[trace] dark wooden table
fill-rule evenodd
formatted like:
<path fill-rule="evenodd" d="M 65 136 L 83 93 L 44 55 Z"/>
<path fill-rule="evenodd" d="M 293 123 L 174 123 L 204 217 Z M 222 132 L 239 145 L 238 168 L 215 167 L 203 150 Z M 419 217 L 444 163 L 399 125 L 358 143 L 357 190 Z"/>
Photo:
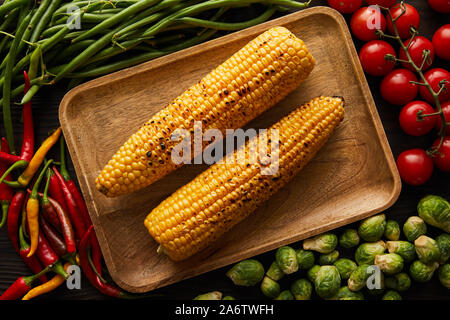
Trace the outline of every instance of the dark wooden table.
<path fill-rule="evenodd" d="M 165 299 L 191 299 L 200 293 L 217 290 L 240 299 L 265 299 L 258 286 L 247 288 L 234 286 L 224 273 L 230 268 L 226 267 L 215 271 L 156 290 L 155 292 L 163 295 Z M 403 133 L 398 123 L 399 108 L 391 105 L 382 100 L 379 91 L 380 78 L 367 77 L 368 81 L 395 158 L 403 150 L 416 147 L 427 148 L 435 138 L 431 134 L 424 137 L 412 137 Z M 396 219 L 401 225 L 405 222 L 408 216 L 416 214 L 416 205 L 421 198 L 428 194 L 438 194 L 450 200 L 450 174 L 435 170 L 431 180 L 419 187 L 411 187 L 404 185 L 400 196 L 395 205 L 385 212 L 388 218 Z M 40 91 L 33 101 L 33 109 L 35 120 L 35 126 L 38 142 L 42 141 L 50 130 L 58 126 L 58 106 L 67 89 L 63 84 L 55 87 L 49 87 Z M 19 276 L 29 274 L 29 271 L 20 258 L 13 249 L 7 236 L 6 227 L 0 230 L 0 292 L 2 292 Z M 423 284 L 413 283 L 411 289 L 401 295 L 404 299 L 445 300 L 450 300 L 450 291 L 441 285 L 435 275 L 430 282 Z M 450 23 L 449 15 L 439 14 L 431 10 L 426 0 L 406 1 L 415 5 L 421 16 L 420 34 L 430 39 L 435 31 L 443 24 Z M 102 300 L 109 299 L 94 289 L 87 280 L 83 278 L 81 290 L 69 290 L 64 286 L 38 299 L 89 300 Z M 267 268 L 275 257 L 272 251 L 255 257 Z M 285 277 L 280 283 L 282 289 L 288 289 L 291 282 L 298 277 L 303 277 L 304 273 L 299 273 Z M 436 59 L 434 65 L 450 70 L 450 62 Z M 14 123 L 18 124 L 20 120 L 20 108 L 16 107 L 13 110 Z M 321 0 L 313 0 L 314 5 L 327 5 L 327 1 Z M 16 125 L 16 135 L 21 136 L 21 127 Z M 362 43 L 354 38 L 357 49 L 361 47 Z M 366 294 L 366 299 L 379 299 L 380 295 L 372 297 Z M 342 251 L 343 255 L 352 257 L 352 253 Z M 435 235 L 438 231 L 431 228 L 430 234 Z M 293 247 L 298 248 L 302 243 L 293 243 Z M 75 176 L 72 166 L 70 165 L 71 174 Z M 349 23 L 350 15 L 344 16 Z"/>

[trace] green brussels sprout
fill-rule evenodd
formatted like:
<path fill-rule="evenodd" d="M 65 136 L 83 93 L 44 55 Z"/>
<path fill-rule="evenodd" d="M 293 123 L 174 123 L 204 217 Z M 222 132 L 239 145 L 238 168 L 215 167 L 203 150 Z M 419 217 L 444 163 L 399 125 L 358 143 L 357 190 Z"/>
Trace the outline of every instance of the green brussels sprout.
<path fill-rule="evenodd" d="M 424 235 L 423 235 L 416 239 L 414 243 L 416 252 L 419 260 L 426 264 L 436 261 L 438 261 L 440 257 L 440 253 L 439 248 L 435 240 L 431 238 Z"/>
<path fill-rule="evenodd" d="M 384 237 L 389 240 L 394 241 L 395 241 L 399 240 L 400 236 L 401 233 L 399 224 L 396 221 L 392 220 L 388 220 L 386 223 L 386 227 L 384 233 Z"/>
<path fill-rule="evenodd" d="M 373 264 L 375 256 L 384 253 L 386 249 L 386 245 L 384 241 L 377 241 L 379 242 L 364 243 L 358 246 L 355 253 L 355 259 L 359 266 L 360 265 L 366 264 L 370 265 Z"/>
<path fill-rule="evenodd" d="M 393 290 L 389 290 L 383 295 L 382 300 L 402 300 L 402 299 L 401 295 L 397 292 Z"/>
<path fill-rule="evenodd" d="M 323 254 L 327 254 L 331 252 L 336 248 L 338 241 L 337 237 L 335 234 L 329 233 L 326 233 L 307 239 L 303 241 L 303 249 L 306 250 L 311 250 L 316 251 Z"/>
<path fill-rule="evenodd" d="M 312 286 L 311 282 L 306 279 L 298 279 L 292 283 L 290 290 L 291 292 L 294 296 L 295 300 L 310 300 L 312 292 Z"/>
<path fill-rule="evenodd" d="M 411 285 L 411 279 L 407 273 L 403 272 L 402 272 L 390 277 L 386 278 L 385 281 L 385 287 L 391 289 L 396 290 L 401 292 L 409 289 Z"/>
<path fill-rule="evenodd" d="M 307 273 L 307 275 L 308 279 L 312 282 L 315 282 L 316 277 L 318 272 L 320 268 L 320 265 L 315 265 L 309 269 Z"/>
<path fill-rule="evenodd" d="M 450 289 L 450 264 L 444 264 L 439 268 L 438 273 L 439 280 L 443 286 L 447 288 L 448 289 Z"/>
<path fill-rule="evenodd" d="M 350 248 L 354 247 L 358 245 L 360 241 L 360 238 L 357 231 L 354 229 L 345 229 L 339 238 L 339 244 L 344 248 Z"/>
<path fill-rule="evenodd" d="M 274 299 L 276 300 L 294 300 L 294 296 L 292 294 L 289 290 L 285 290 L 281 292 L 277 298 Z"/>
<path fill-rule="evenodd" d="M 398 273 L 402 270 L 404 265 L 404 261 L 402 257 L 399 255 L 395 253 L 389 253 L 385 254 L 377 255 L 374 260 L 374 264 L 378 267 L 380 268 L 380 270 L 386 274 L 390 275 Z"/>
<path fill-rule="evenodd" d="M 387 241 L 386 243 L 389 253 L 396 253 L 401 256 L 406 263 L 409 263 L 413 261 L 416 257 L 416 253 L 415 246 L 411 243 L 407 241 L 397 240 L 399 241 Z"/>
<path fill-rule="evenodd" d="M 360 224 L 358 228 L 359 237 L 368 242 L 374 242 L 380 240 L 384 233 L 386 225 L 385 214 L 380 214 L 375 216 L 364 219 Z"/>
<path fill-rule="evenodd" d="M 249 259 L 240 262 L 233 266 L 226 274 L 233 282 L 235 285 L 244 286 L 252 286 L 257 284 L 263 279 L 264 275 L 264 267 L 258 260 Z"/>
<path fill-rule="evenodd" d="M 315 263 L 315 257 L 313 252 L 307 250 L 299 249 L 297 250 L 296 251 L 297 260 L 299 267 L 299 269 L 307 270 L 311 268 Z"/>
<path fill-rule="evenodd" d="M 281 270 L 286 274 L 290 274 L 295 272 L 298 271 L 298 264 L 295 250 L 292 248 L 288 246 L 279 247 L 276 253 L 276 261 Z"/>
<path fill-rule="evenodd" d="M 326 254 L 321 254 L 318 259 L 318 264 L 321 265 L 332 265 L 339 257 L 339 252 L 336 250 L 335 250 L 330 253 Z"/>
<path fill-rule="evenodd" d="M 362 292 L 356 292 L 352 291 L 347 287 L 349 286 L 344 286 L 340 288 L 337 293 L 331 300 L 364 300 L 364 296 Z"/>
<path fill-rule="evenodd" d="M 360 265 L 352 272 L 348 280 L 348 288 L 352 291 L 358 291 L 364 288 L 370 275 L 368 271 L 368 269 L 369 265 Z"/>
<path fill-rule="evenodd" d="M 441 229 L 450 234 L 450 203 L 443 198 L 435 195 L 428 195 L 419 201 L 417 209 L 420 217 L 428 224 Z"/>
<path fill-rule="evenodd" d="M 317 274 L 315 281 L 315 290 L 318 295 L 322 298 L 327 299 L 325 298 L 330 298 L 334 296 L 340 288 L 341 280 L 338 270 L 335 266 L 321 266 Z"/>
<path fill-rule="evenodd" d="M 221 299 L 223 300 L 237 300 L 233 297 L 231 296 L 226 296 Z"/>
<path fill-rule="evenodd" d="M 407 219 L 407 220 L 403 226 L 403 231 L 408 241 L 413 242 L 420 236 L 426 234 L 427 230 L 427 227 L 423 219 L 417 216 L 412 216 Z"/>
<path fill-rule="evenodd" d="M 429 281 L 432 277 L 434 273 L 434 272 L 439 266 L 440 265 L 436 262 L 430 263 L 431 264 L 426 264 L 420 261 L 421 260 L 415 260 L 410 266 L 409 272 L 411 277 L 416 281 L 419 282 L 423 283 Z"/>
<path fill-rule="evenodd" d="M 268 277 L 275 281 L 279 281 L 285 275 L 283 271 L 281 270 L 276 261 L 273 261 L 266 274 Z"/>
<path fill-rule="evenodd" d="M 334 262 L 334 266 L 337 268 L 339 273 L 342 280 L 347 280 L 350 276 L 355 269 L 356 271 L 357 265 L 354 261 L 353 261 L 347 258 L 341 258 Z"/>
<path fill-rule="evenodd" d="M 222 298 L 222 293 L 218 291 L 212 291 L 214 292 L 210 292 L 202 294 L 201 294 L 195 297 L 194 300 L 221 300 Z"/>
<path fill-rule="evenodd" d="M 278 283 L 267 276 L 265 276 L 262 281 L 260 287 L 262 292 L 265 296 L 273 299 L 277 297 L 280 293 L 280 286 Z"/>
<path fill-rule="evenodd" d="M 450 235 L 445 233 L 440 235 L 435 239 L 439 248 L 440 254 L 439 264 L 445 264 L 448 260 L 450 257 Z"/>

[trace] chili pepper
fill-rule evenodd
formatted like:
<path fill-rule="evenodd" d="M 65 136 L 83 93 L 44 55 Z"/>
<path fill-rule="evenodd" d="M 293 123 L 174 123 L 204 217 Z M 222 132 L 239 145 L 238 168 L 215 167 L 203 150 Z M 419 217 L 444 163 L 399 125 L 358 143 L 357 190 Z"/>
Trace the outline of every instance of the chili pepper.
<path fill-rule="evenodd" d="M 39 233 L 39 243 L 38 248 L 36 252 L 37 256 L 42 264 L 46 267 L 50 267 L 52 271 L 61 275 L 65 278 L 69 277 L 64 270 L 61 263 L 60 258 L 52 248 L 49 242 L 43 233 Z"/>
<path fill-rule="evenodd" d="M 28 257 L 27 256 L 30 250 L 30 246 L 26 241 L 23 234 L 23 226 L 20 226 L 18 231 L 19 235 L 20 250 L 19 253 L 21 257 L 25 263 L 30 269 L 33 273 L 37 274 L 43 270 L 42 266 L 39 260 L 36 256 Z M 44 273 L 40 278 L 40 282 L 44 283 L 48 281 L 47 277 Z"/>
<path fill-rule="evenodd" d="M 39 185 L 45 173 L 49 166 L 52 162 L 54 161 L 50 160 L 45 164 L 43 169 L 39 175 L 34 185 L 28 200 L 27 203 L 26 211 L 28 226 L 31 242 L 31 248 L 28 256 L 32 256 L 35 253 L 38 246 L 39 232 L 39 219 L 38 221 L 39 213 L 39 206 L 38 191 Z"/>
<path fill-rule="evenodd" d="M 52 291 L 57 288 L 64 283 L 65 279 L 64 277 L 58 274 L 57 274 L 49 281 L 45 283 L 30 290 L 22 299 L 23 300 L 29 300 L 41 295 L 49 292 Z M 66 263 L 64 266 L 64 271 L 65 269 L 66 271 L 70 264 Z"/>
<path fill-rule="evenodd" d="M 23 137 L 21 153 L 20 159 L 30 162 L 33 157 L 34 147 L 34 127 L 33 123 L 32 106 L 30 101 L 24 105 L 23 110 Z M 29 91 L 30 87 L 30 80 L 26 71 L 24 71 L 25 82 L 24 93 L 25 95 Z"/>
<path fill-rule="evenodd" d="M 0 201 L 2 209 L 2 217 L 0 221 L 0 228 L 2 228 L 6 222 L 9 206 L 14 194 L 12 189 L 5 184 L 0 184 Z M 9 147 L 6 139 L 2 137 L 1 146 L 1 150 L 7 153 L 9 153 Z M 7 168 L 5 164 L 0 162 L 0 174 L 3 174 L 7 169 Z M 10 181 L 11 180 L 11 176 L 9 174 L 5 179 Z"/>
<path fill-rule="evenodd" d="M 17 155 L 13 155 L 5 152 L 4 151 L 0 151 L 0 162 L 2 163 L 11 165 L 15 163 L 20 160 L 21 160 L 21 157 Z"/>
<path fill-rule="evenodd" d="M 20 216 L 24 201 L 27 196 L 26 192 L 23 190 L 21 190 L 16 192 L 11 201 L 8 213 L 7 223 L 7 227 L 9 238 L 15 250 L 19 253 L 20 249 L 19 247 L 18 232 Z"/>
<path fill-rule="evenodd" d="M 33 282 L 40 277 L 50 270 L 50 268 L 46 268 L 39 273 L 31 276 L 18 278 L 0 297 L 0 300 L 16 300 L 20 298 L 30 291 L 32 286 Z"/>
<path fill-rule="evenodd" d="M 58 233 L 46 220 L 42 215 L 41 216 L 40 214 L 39 219 L 40 228 L 46 237 L 50 245 L 57 255 L 61 257 L 65 255 L 66 253 L 66 246 L 63 240 Z"/>
<path fill-rule="evenodd" d="M 48 200 L 48 191 L 50 179 L 49 172 L 49 168 L 46 173 L 47 177 L 44 192 L 42 195 L 40 193 L 41 201 L 42 213 L 45 219 L 55 228 L 60 232 L 62 232 L 61 225 L 60 221 L 59 220 L 58 215 L 53 207 Z"/>
<path fill-rule="evenodd" d="M 63 208 L 64 212 L 68 213 L 68 210 L 64 196 L 63 192 L 59 184 L 58 179 L 53 171 L 50 167 L 47 174 L 50 175 L 49 189 L 48 192 L 51 198 L 58 202 L 59 205 Z"/>

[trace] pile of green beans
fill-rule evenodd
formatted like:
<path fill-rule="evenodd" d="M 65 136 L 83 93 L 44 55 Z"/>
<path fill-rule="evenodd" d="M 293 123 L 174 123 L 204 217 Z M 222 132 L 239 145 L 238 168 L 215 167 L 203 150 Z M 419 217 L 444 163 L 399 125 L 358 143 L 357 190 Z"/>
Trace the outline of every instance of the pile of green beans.
<path fill-rule="evenodd" d="M 154 59 L 208 40 L 225 32 L 235 31 L 259 24 L 271 18 L 275 13 L 308 6 L 310 2 L 298 2 L 294 0 L 98 0 L 78 0 L 74 1 L 54 0 L 4 0 L 0 7 L 0 97 L 7 138 L 10 146 L 14 144 L 10 115 L 11 101 L 23 92 L 23 71 L 32 69 L 35 74 L 32 79 L 33 89 L 21 100 L 21 104 L 27 103 L 37 93 L 40 87 L 54 84 L 64 79 L 71 79 L 68 85 L 76 85 L 92 78 L 104 75 Z M 261 14 L 246 21 L 228 22 L 233 16 L 233 10 L 251 6 Z"/>

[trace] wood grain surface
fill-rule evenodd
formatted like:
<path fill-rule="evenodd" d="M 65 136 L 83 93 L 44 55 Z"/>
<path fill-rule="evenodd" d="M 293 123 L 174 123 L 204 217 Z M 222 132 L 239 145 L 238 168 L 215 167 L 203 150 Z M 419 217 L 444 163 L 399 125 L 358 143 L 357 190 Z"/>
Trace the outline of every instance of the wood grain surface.
<path fill-rule="evenodd" d="M 155 290 L 154 292 L 161 295 L 160 299 L 191 299 L 200 293 L 216 290 L 222 291 L 226 295 L 232 295 L 238 299 L 265 299 L 258 287 L 235 287 L 225 275 L 230 266 L 226 266 L 217 270 Z M 435 138 L 432 134 L 422 137 L 409 137 L 401 129 L 398 123 L 399 108 L 389 104 L 382 99 L 379 93 L 380 78 L 366 76 L 392 150 L 395 157 L 403 150 L 415 147 L 427 148 Z M 431 179 L 424 186 L 412 187 L 404 185 L 399 198 L 395 204 L 385 212 L 389 218 L 395 219 L 401 224 L 405 222 L 408 216 L 416 214 L 416 206 L 421 197 L 431 193 L 450 198 L 450 189 L 448 183 L 450 175 L 436 170 Z M 62 83 L 54 87 L 43 88 L 33 101 L 33 108 L 35 120 L 35 127 L 38 144 L 46 137 L 48 132 L 58 126 L 58 107 L 63 97 L 67 92 L 66 83 Z M 0 292 L 2 292 L 19 276 L 29 274 L 28 270 L 20 258 L 13 250 L 4 228 L 0 233 Z M 449 300 L 450 296 L 448 291 L 439 282 L 436 276 L 431 281 L 424 284 L 413 283 L 411 289 L 401 295 L 404 299 Z M 100 293 L 90 285 L 86 278 L 82 278 L 82 290 L 68 290 L 64 286 L 39 298 L 41 300 L 55 299 L 72 300 L 101 300 L 110 299 Z M 448 16 L 432 11 L 425 1 L 406 1 L 415 5 L 421 16 L 420 34 L 430 38 L 440 25 L 448 22 Z M 21 132 L 20 120 L 21 108 L 15 106 L 13 112 L 17 141 L 19 145 Z M 274 250 L 255 256 L 267 269 L 274 258 Z M 304 277 L 304 273 L 300 272 L 280 280 L 281 287 L 286 290 L 292 281 L 300 277 Z M 436 66 L 450 69 L 450 64 L 437 58 L 434 62 Z M 341 250 L 341 256 L 353 258 L 353 251 Z M 322 0 L 314 0 L 313 5 L 326 5 L 328 1 Z M 358 50 L 362 46 L 363 42 L 353 39 Z M 430 228 L 430 236 L 438 235 L 438 230 Z M 379 296 L 372 296 L 365 294 L 366 299 L 379 299 Z M 241 16 L 249 15 L 249 10 L 241 10 Z M 296 248 L 300 246 L 302 242 L 296 242 L 291 245 Z M 345 20 L 349 23 L 351 15 L 345 15 Z M 71 175 L 75 176 L 74 169 L 70 167 Z M 354 227 L 358 224 L 354 223 L 345 227 Z M 341 232 L 341 228 L 336 230 L 337 233 Z"/>

